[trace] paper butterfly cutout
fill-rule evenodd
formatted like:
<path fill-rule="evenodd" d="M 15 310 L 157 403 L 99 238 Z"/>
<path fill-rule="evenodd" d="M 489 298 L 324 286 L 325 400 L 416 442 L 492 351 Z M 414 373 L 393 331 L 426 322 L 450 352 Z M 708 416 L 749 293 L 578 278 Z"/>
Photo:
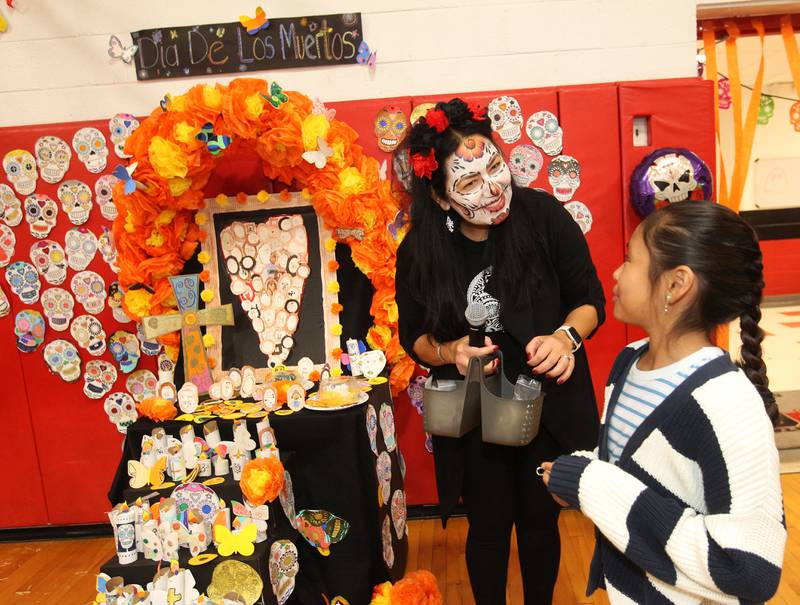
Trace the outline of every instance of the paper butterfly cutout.
<path fill-rule="evenodd" d="M 240 502 L 233 500 L 231 502 L 233 514 L 238 517 L 242 517 L 251 518 L 257 520 L 269 520 L 269 509 L 267 505 L 262 505 L 251 507 L 249 508 Z"/>
<path fill-rule="evenodd" d="M 278 83 L 273 81 L 270 86 L 269 96 L 262 94 L 262 97 L 266 99 L 273 107 L 277 109 L 282 104 L 288 101 L 288 97 Z"/>
<path fill-rule="evenodd" d="M 369 45 L 363 40 L 359 45 L 356 59 L 359 64 L 366 65 L 371 69 L 375 69 L 377 55 L 377 51 L 370 51 Z"/>
<path fill-rule="evenodd" d="M 251 556 L 255 550 L 254 543 L 257 538 L 257 526 L 254 524 L 247 524 L 237 533 L 231 532 L 228 528 L 223 525 L 216 525 L 214 528 L 214 536 L 218 544 L 217 550 L 221 556 L 230 556 L 235 552 L 244 556 Z"/>
<path fill-rule="evenodd" d="M 317 137 L 318 149 L 316 150 L 307 151 L 302 154 L 302 158 L 307 162 L 315 165 L 317 169 L 321 169 L 325 167 L 328 158 L 333 155 L 333 150 L 322 137 Z"/>
<path fill-rule="evenodd" d="M 156 488 L 164 483 L 164 476 L 167 464 L 167 457 L 160 457 L 153 466 L 149 468 L 145 466 L 140 462 L 136 460 L 128 460 L 127 472 L 130 477 L 129 483 L 131 488 L 136 489 L 142 488 L 149 483 L 152 488 Z"/>
<path fill-rule="evenodd" d="M 209 122 L 204 124 L 200 131 L 195 138 L 203 142 L 207 145 L 209 152 L 213 155 L 218 155 L 231 144 L 232 138 L 226 135 L 217 135 L 214 131 L 213 123 Z"/>
<path fill-rule="evenodd" d="M 379 170 L 379 179 L 384 182 L 387 178 L 387 174 L 388 166 L 387 161 L 388 160 L 384 159 L 381 164 Z"/>
<path fill-rule="evenodd" d="M 138 45 L 132 45 L 128 47 L 124 47 L 122 43 L 117 36 L 111 34 L 109 41 L 108 53 L 111 58 L 116 59 L 122 59 L 126 64 L 130 64 L 134 56 L 138 49 Z"/>
<path fill-rule="evenodd" d="M 239 22 L 246 30 L 249 35 L 255 35 L 259 31 L 268 27 L 270 23 L 266 16 L 264 9 L 260 6 L 256 8 L 256 12 L 255 17 L 251 18 L 245 15 L 239 17 Z"/>
<path fill-rule="evenodd" d="M 171 96 L 169 93 L 164 96 L 160 102 L 160 106 L 163 112 L 169 111 L 168 110 L 168 106 L 171 101 Z"/>
<path fill-rule="evenodd" d="M 330 552 L 330 546 L 343 540 L 349 532 L 349 522 L 328 511 L 322 510 L 301 510 L 295 517 L 297 531 L 305 538 L 307 542 L 318 549 L 323 556 L 328 556 Z"/>
<path fill-rule="evenodd" d="M 326 108 L 323 102 L 319 99 L 315 98 L 312 105 L 312 115 L 321 115 L 325 117 L 328 121 L 332 121 L 335 117 L 336 113 L 336 109 L 330 108 Z"/>
<path fill-rule="evenodd" d="M 127 167 L 120 164 L 116 166 L 112 174 L 117 178 L 124 182 L 124 193 L 127 195 L 131 195 L 140 184 L 132 178 L 132 176 L 139 162 L 133 162 Z"/>

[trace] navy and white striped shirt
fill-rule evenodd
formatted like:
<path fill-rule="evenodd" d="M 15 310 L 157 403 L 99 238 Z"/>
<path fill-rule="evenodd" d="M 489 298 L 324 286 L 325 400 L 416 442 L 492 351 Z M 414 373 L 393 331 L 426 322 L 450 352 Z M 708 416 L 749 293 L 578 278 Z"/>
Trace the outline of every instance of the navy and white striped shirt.
<path fill-rule="evenodd" d="M 618 461 L 623 449 L 636 429 L 667 396 L 694 371 L 709 361 L 723 354 L 723 350 L 717 347 L 704 347 L 692 354 L 670 365 L 650 371 L 640 370 L 637 366 L 638 360 L 630 369 L 618 398 L 611 417 L 608 422 L 608 443 L 609 461 L 614 463 Z M 642 345 L 645 341 L 640 341 L 630 346 Z"/>

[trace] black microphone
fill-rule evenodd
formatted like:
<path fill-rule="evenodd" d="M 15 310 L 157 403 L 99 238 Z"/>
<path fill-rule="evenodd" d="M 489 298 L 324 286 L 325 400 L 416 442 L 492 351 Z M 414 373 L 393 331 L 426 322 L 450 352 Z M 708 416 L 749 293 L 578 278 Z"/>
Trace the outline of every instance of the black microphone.
<path fill-rule="evenodd" d="M 468 343 L 470 347 L 479 348 L 485 346 L 485 324 L 488 318 L 488 312 L 486 306 L 479 302 L 470 302 L 465 311 L 465 317 L 469 325 L 469 339 Z"/>

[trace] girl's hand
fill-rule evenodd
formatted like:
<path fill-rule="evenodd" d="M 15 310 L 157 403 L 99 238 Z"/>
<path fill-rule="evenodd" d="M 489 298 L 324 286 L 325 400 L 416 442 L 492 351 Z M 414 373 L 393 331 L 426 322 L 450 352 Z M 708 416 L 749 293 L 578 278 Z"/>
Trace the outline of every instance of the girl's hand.
<path fill-rule="evenodd" d="M 575 360 L 572 351 L 572 344 L 568 341 L 568 337 L 559 331 L 555 334 L 535 337 L 529 342 L 525 349 L 528 356 L 527 365 L 531 366 L 533 374 L 545 374 L 547 378 L 556 378 L 558 384 L 563 384 L 572 374 L 575 364 Z"/>
<path fill-rule="evenodd" d="M 458 340 L 449 342 L 442 346 L 442 353 L 446 351 L 445 360 L 455 364 L 460 374 L 465 377 L 468 368 L 470 359 L 475 356 L 480 357 L 484 357 L 494 353 L 500 348 L 492 344 L 490 337 L 485 337 L 485 346 L 478 348 L 469 346 L 469 337 L 466 336 Z M 496 359 L 484 366 L 484 373 L 488 375 L 495 372 L 500 360 Z"/>
<path fill-rule="evenodd" d="M 548 487 L 553 463 L 551 462 L 543 462 L 540 467 L 543 471 L 542 475 L 542 479 L 545 485 Z M 551 495 L 558 504 L 563 507 L 567 507 L 570 505 L 562 499 L 556 495 L 551 493 Z"/>

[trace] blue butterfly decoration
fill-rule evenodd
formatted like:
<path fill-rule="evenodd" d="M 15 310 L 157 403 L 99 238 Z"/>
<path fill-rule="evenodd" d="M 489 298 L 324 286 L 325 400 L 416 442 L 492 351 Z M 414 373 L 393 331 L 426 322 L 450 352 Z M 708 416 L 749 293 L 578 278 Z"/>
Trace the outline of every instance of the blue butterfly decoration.
<path fill-rule="evenodd" d="M 203 142 L 207 145 L 208 151 L 213 155 L 217 155 L 231 145 L 232 138 L 226 135 L 217 135 L 214 131 L 214 127 L 212 123 L 205 123 L 195 138 Z"/>
<path fill-rule="evenodd" d="M 282 104 L 288 101 L 288 97 L 278 83 L 273 81 L 270 86 L 269 95 L 262 95 L 262 97 L 268 101 L 276 109 Z"/>
<path fill-rule="evenodd" d="M 366 65 L 373 70 L 375 67 L 377 56 L 377 51 L 371 51 L 368 44 L 363 40 L 359 45 L 356 59 L 359 64 Z"/>
<path fill-rule="evenodd" d="M 126 166 L 120 164 L 116 166 L 112 174 L 120 180 L 124 182 L 124 191 L 125 195 L 131 195 L 136 189 L 139 184 L 138 182 L 134 180 L 132 176 L 139 162 L 135 162 L 126 167 Z"/>

